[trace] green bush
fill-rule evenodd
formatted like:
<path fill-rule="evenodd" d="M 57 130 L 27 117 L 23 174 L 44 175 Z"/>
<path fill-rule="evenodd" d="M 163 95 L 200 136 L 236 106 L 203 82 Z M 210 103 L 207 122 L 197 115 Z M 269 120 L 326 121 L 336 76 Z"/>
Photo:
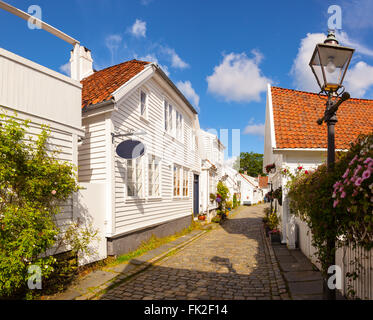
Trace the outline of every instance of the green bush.
<path fill-rule="evenodd" d="M 48 130 L 45 126 L 34 141 L 26 135 L 29 121 L 23 121 L 1 113 L 0 138 L 0 296 L 11 296 L 25 293 L 27 281 L 32 274 L 28 274 L 28 266 L 35 265 L 41 268 L 43 282 L 54 272 L 58 260 L 52 256 L 45 256 L 45 252 L 60 243 L 68 244 L 63 239 L 55 221 L 56 215 L 60 213 L 59 205 L 68 199 L 72 193 L 78 190 L 75 171 L 72 165 L 66 162 L 61 162 L 56 159 L 57 153 L 47 149 Z"/>
<path fill-rule="evenodd" d="M 233 208 L 237 208 L 238 204 L 237 201 L 237 197 L 235 193 L 233 196 Z"/>
<path fill-rule="evenodd" d="M 291 211 L 307 223 L 313 234 L 313 244 L 316 248 L 319 261 L 325 275 L 336 252 L 328 250 L 326 243 L 336 243 L 340 245 L 345 245 L 349 243 L 362 245 L 367 249 L 371 249 L 373 242 L 373 207 L 372 203 L 373 161 L 373 136 L 360 136 L 356 142 L 352 144 L 349 153 L 339 154 L 333 171 L 328 171 L 325 163 L 312 172 L 306 171 L 300 166 L 293 175 L 287 168 L 281 171 L 290 178 L 288 185 Z M 363 180 L 364 171 L 367 179 Z"/>

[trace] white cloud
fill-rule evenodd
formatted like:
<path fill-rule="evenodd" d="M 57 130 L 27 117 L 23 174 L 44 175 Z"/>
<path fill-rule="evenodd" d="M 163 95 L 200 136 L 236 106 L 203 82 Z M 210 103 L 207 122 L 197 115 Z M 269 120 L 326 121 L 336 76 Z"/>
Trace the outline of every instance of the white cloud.
<path fill-rule="evenodd" d="M 118 34 L 113 34 L 106 37 L 105 42 L 106 47 L 108 48 L 111 53 L 111 62 L 113 65 L 114 61 L 114 57 L 122 41 L 122 37 Z"/>
<path fill-rule="evenodd" d="M 364 55 L 368 56 L 373 57 L 373 50 L 368 48 L 365 46 L 349 38 L 346 32 L 340 32 L 336 33 L 336 36 L 340 43 L 346 46 L 349 46 L 353 48 L 358 52 Z"/>
<path fill-rule="evenodd" d="M 309 66 L 309 63 L 315 47 L 317 43 L 323 43 L 327 36 L 319 32 L 314 34 L 308 33 L 306 38 L 302 39 L 301 44 L 291 70 L 291 74 L 294 80 L 294 85 L 296 89 L 314 92 L 318 92 L 320 91 L 315 78 Z M 355 65 L 351 65 L 347 71 L 344 83 L 347 91 L 353 96 L 357 98 L 363 98 L 366 93 L 373 84 L 373 67 L 363 61 L 359 61 Z M 373 55 L 373 51 L 359 44 L 355 41 L 351 40 L 344 31 L 336 36 L 342 44 L 354 47 L 361 53 L 365 55 Z"/>
<path fill-rule="evenodd" d="M 301 44 L 296 57 L 293 63 L 290 74 L 291 74 L 294 80 L 293 83 L 296 89 L 301 90 L 316 92 L 320 91 L 316 80 L 314 75 L 311 70 L 309 63 L 316 45 L 318 43 L 323 43 L 326 38 L 326 35 L 322 33 L 308 33 L 306 37 L 301 40 Z"/>
<path fill-rule="evenodd" d="M 367 91 L 373 84 L 373 67 L 362 61 L 360 61 L 347 71 L 345 81 L 345 85 L 346 89 L 353 97 L 360 98 L 364 97 Z"/>
<path fill-rule="evenodd" d="M 235 164 L 238 158 L 237 155 L 236 157 L 232 157 L 225 160 L 224 161 L 224 165 L 227 167 L 235 169 L 234 168 Z"/>
<path fill-rule="evenodd" d="M 59 70 L 63 73 L 69 76 L 70 78 L 71 74 L 70 62 L 67 62 L 67 63 L 59 67 Z"/>
<path fill-rule="evenodd" d="M 137 18 L 135 22 L 132 26 L 130 30 L 131 34 L 135 36 L 136 37 L 146 37 L 146 22 L 138 19 Z"/>
<path fill-rule="evenodd" d="M 264 136 L 265 130 L 265 124 L 256 124 L 254 123 L 254 119 L 250 119 L 249 123 L 248 124 L 245 128 L 243 134 L 253 135 Z"/>
<path fill-rule="evenodd" d="M 186 81 L 184 82 L 180 81 L 176 83 L 176 85 L 179 89 L 185 96 L 188 100 L 191 100 L 192 104 L 193 105 L 197 108 L 199 108 L 199 102 L 200 98 L 193 88 L 190 81 Z"/>
<path fill-rule="evenodd" d="M 147 55 L 139 57 L 138 58 L 136 54 L 135 57 L 135 58 L 139 60 L 151 62 L 158 64 L 159 66 L 168 77 L 170 76 L 170 73 L 167 66 L 159 64 L 159 61 L 157 57 L 153 54 L 147 54 Z"/>
<path fill-rule="evenodd" d="M 245 102 L 256 101 L 260 101 L 260 94 L 266 90 L 267 84 L 271 82 L 271 80 L 262 75 L 259 65 L 263 57 L 259 51 L 253 50 L 252 53 L 254 57 L 249 59 L 245 53 L 238 54 L 232 53 L 225 55 L 222 63 L 214 68 L 214 73 L 206 78 L 208 85 L 208 91 L 222 97 L 228 101 Z"/>
<path fill-rule="evenodd" d="M 182 69 L 188 68 L 189 66 L 187 63 L 183 61 L 175 51 L 174 49 L 168 48 L 162 48 L 162 52 L 163 50 L 171 59 L 171 66 L 175 68 Z"/>

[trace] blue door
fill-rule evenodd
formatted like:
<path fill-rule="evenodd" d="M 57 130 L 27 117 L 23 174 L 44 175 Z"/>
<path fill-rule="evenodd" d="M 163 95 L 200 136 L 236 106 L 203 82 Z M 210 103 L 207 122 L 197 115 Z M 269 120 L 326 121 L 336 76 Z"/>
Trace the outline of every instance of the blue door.
<path fill-rule="evenodd" d="M 196 217 L 199 213 L 199 175 L 194 174 L 193 193 L 193 212 Z"/>

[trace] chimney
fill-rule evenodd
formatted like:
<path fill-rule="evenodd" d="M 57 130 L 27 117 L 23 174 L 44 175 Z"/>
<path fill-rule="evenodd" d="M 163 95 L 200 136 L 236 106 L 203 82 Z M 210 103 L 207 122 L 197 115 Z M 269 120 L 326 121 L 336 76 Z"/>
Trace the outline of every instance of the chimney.
<path fill-rule="evenodd" d="M 93 74 L 93 60 L 91 56 L 91 51 L 88 49 L 78 44 L 76 44 L 74 48 L 71 52 L 70 64 L 71 72 L 71 78 L 75 80 L 80 81 L 84 78 L 89 76 L 89 75 Z"/>

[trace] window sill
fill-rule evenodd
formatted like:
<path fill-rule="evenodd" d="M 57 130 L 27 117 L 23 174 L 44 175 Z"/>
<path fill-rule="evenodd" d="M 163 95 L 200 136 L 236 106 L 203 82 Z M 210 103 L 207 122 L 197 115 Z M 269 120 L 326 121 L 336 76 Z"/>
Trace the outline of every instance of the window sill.
<path fill-rule="evenodd" d="M 153 201 L 162 201 L 162 197 L 160 196 L 156 196 L 152 197 L 148 197 L 147 200 L 152 202 Z"/>
<path fill-rule="evenodd" d="M 146 123 L 146 124 L 150 124 L 150 121 L 147 119 L 148 118 L 141 115 L 140 116 L 140 120 Z"/>

